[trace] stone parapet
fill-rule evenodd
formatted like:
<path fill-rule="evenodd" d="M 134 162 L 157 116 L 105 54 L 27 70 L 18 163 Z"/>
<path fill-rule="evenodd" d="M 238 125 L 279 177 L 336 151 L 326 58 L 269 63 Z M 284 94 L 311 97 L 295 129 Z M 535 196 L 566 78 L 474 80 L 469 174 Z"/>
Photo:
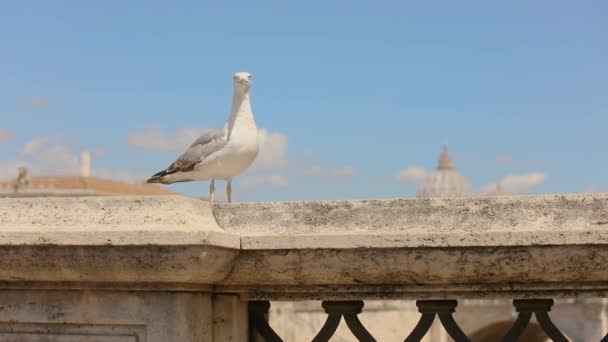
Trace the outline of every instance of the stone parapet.
<path fill-rule="evenodd" d="M 277 341 L 266 321 L 269 300 L 322 300 L 329 317 L 320 333 L 329 336 L 337 314 L 346 317 L 350 330 L 369 339 L 369 334 L 355 316 L 363 305 L 362 299 L 417 299 L 416 306 L 423 311 L 453 311 L 458 298 L 516 298 L 517 310 L 530 306 L 547 313 L 553 301 L 542 298 L 608 296 L 608 195 L 562 195 L 550 196 L 483 198 L 214 204 L 179 196 L 130 197 L 61 197 L 0 199 L 0 341 L 212 341 L 249 341 L 256 333 Z M 450 336 L 465 340 L 457 325 L 447 323 Z M 580 336 L 605 336 L 604 327 Z M 424 336 L 424 326 L 418 326 L 411 334 Z"/>
<path fill-rule="evenodd" d="M 112 283 L 136 283 L 140 282 L 213 284 L 226 278 L 232 268 L 240 247 L 239 236 L 225 232 L 217 225 L 210 206 L 196 200 L 174 196 L 155 196 L 151 197 L 77 197 L 0 199 L 0 280 L 7 282 L 55 282 L 65 285 L 69 282 Z"/>
<path fill-rule="evenodd" d="M 218 292 L 237 293 L 249 298 L 368 297 L 392 298 L 459 297 L 496 297 L 544 293 L 563 296 L 604 294 L 608 289 L 608 195 L 560 195 L 488 198 L 387 200 L 217 204 L 213 206 L 201 201 L 179 196 L 0 199 L 0 280 L 6 286 L 31 283 L 64 286 L 70 283 L 122 288 L 137 287 L 137 283 L 157 284 L 159 288 L 208 288 Z"/>

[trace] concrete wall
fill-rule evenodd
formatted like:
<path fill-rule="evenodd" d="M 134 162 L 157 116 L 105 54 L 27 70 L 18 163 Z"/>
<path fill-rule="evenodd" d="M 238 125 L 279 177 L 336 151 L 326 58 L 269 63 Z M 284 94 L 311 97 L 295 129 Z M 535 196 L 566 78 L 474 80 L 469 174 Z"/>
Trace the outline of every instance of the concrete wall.
<path fill-rule="evenodd" d="M 594 296 L 607 297 L 608 283 L 608 195 L 555 196 L 449 199 L 218 204 L 212 207 L 201 201 L 180 197 L 107 197 L 0 199 L 0 341 L 244 341 L 248 339 L 246 302 L 252 299 L 300 300 L 357 299 L 499 299 L 551 297 L 585 298 Z M 388 338 L 389 328 L 373 328 L 379 313 L 405 323 L 397 329 L 407 334 L 418 315 L 411 303 L 382 308 L 386 302 L 368 302 L 368 310 L 360 318 L 379 339 Z M 600 336 L 588 322 L 559 320 L 571 335 Z M 315 330 L 324 320 L 324 314 L 297 312 L 298 317 Z M 279 321 L 275 312 L 270 321 L 286 334 L 294 321 Z M 446 336 L 441 329 L 434 329 L 429 338 L 438 342 Z M 605 302 L 590 302 L 594 309 L 606 310 Z M 461 301 L 462 314 L 476 311 Z M 277 304 L 286 313 L 293 303 Z M 463 326 L 468 330 L 476 328 L 463 318 Z M 349 332 L 340 327 L 340 336 Z"/>

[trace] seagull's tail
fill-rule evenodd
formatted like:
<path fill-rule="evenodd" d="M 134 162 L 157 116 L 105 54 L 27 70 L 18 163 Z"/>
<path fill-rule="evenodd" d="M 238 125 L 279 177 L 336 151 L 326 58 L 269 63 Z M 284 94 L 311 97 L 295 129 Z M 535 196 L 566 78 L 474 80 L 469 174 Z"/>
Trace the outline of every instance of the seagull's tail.
<path fill-rule="evenodd" d="M 153 176 L 146 180 L 146 183 L 154 183 L 169 184 L 165 178 L 166 174 L 167 176 L 168 174 L 166 170 L 163 170 L 153 175 Z"/>

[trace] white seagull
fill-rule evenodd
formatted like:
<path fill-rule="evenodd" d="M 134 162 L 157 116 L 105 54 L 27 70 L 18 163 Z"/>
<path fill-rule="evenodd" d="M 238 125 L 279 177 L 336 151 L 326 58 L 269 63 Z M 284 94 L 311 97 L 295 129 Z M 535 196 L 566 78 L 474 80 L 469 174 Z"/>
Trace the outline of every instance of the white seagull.
<path fill-rule="evenodd" d="M 199 180 L 211 180 L 209 192 L 210 203 L 213 203 L 213 196 L 215 189 L 214 183 L 216 179 L 227 180 L 226 190 L 228 202 L 232 200 L 232 194 L 231 183 L 233 178 L 243 172 L 252 164 L 256 157 L 259 149 L 258 144 L 257 129 L 251 107 L 250 98 L 251 74 L 247 72 L 236 72 L 234 76 L 234 91 L 231 112 L 223 128 L 211 130 L 200 137 L 178 158 L 167 168 L 157 173 L 147 180 L 148 183 L 158 183 L 167 184 Z"/>

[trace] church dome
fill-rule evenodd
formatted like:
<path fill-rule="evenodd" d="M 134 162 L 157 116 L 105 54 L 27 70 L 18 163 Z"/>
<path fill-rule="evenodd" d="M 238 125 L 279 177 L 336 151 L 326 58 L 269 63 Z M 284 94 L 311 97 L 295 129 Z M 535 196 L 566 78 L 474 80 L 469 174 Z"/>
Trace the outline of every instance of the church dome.
<path fill-rule="evenodd" d="M 444 146 L 438 164 L 436 171 L 433 172 L 426 176 L 418 191 L 417 196 L 419 198 L 442 197 L 467 197 L 472 196 L 471 186 L 465 177 L 462 175 L 454 168 L 453 163 L 446 146 Z"/>

